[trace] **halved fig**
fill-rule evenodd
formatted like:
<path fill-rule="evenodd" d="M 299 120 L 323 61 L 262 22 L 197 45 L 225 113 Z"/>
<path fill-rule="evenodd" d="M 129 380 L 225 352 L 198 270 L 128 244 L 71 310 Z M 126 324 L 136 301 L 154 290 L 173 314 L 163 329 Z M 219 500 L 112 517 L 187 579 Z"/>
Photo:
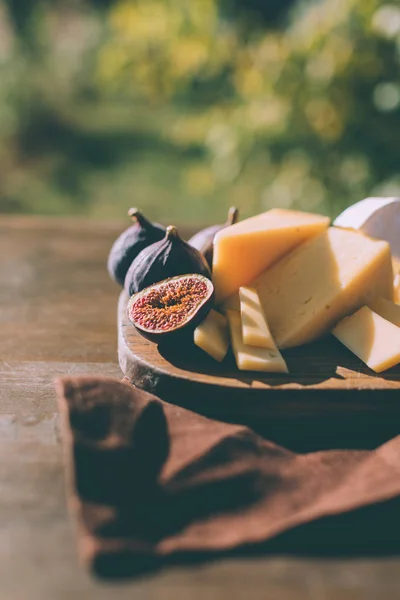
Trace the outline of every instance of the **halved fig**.
<path fill-rule="evenodd" d="M 212 307 L 214 295 L 214 288 L 212 282 L 205 276 L 198 274 L 188 274 L 169 278 L 150 286 L 135 294 L 130 298 L 127 310 L 128 317 L 140 334 L 154 342 L 159 343 L 188 334 L 194 330 L 201 321 L 205 318 Z"/>

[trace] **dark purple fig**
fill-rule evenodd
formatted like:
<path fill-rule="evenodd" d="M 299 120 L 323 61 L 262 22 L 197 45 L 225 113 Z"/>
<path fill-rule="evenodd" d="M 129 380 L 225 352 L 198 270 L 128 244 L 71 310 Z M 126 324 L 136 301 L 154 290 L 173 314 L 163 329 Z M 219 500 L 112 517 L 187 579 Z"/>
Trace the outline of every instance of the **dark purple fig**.
<path fill-rule="evenodd" d="M 165 228 L 158 224 L 154 224 L 144 217 L 142 213 L 136 208 L 131 208 L 128 213 L 134 223 L 119 236 L 112 246 L 108 259 L 108 271 L 112 279 L 123 286 L 127 272 L 133 261 L 143 249 L 156 242 L 161 240 L 165 235 Z"/>
<path fill-rule="evenodd" d="M 222 225 L 216 225 L 205 228 L 194 235 L 188 242 L 192 246 L 198 250 L 206 259 L 211 269 L 212 266 L 213 256 L 213 242 L 216 234 L 221 230 L 236 223 L 238 219 L 238 209 L 234 207 L 230 207 L 228 214 L 228 218 L 226 223 Z"/>
<path fill-rule="evenodd" d="M 157 343 L 163 343 L 167 341 L 189 338 L 199 323 L 205 318 L 212 307 L 214 292 L 213 284 L 208 278 L 198 274 L 189 274 L 169 278 L 150 286 L 135 294 L 130 299 L 127 310 L 128 317 L 139 333 L 148 339 Z"/>
<path fill-rule="evenodd" d="M 133 262 L 128 271 L 125 281 L 125 288 L 130 296 L 153 284 L 165 279 L 179 275 L 184 275 L 192 273 L 197 273 L 202 275 L 211 279 L 211 273 L 204 256 L 180 237 L 175 226 L 168 226 L 166 232 L 164 239 L 151 245 L 143 250 Z"/>

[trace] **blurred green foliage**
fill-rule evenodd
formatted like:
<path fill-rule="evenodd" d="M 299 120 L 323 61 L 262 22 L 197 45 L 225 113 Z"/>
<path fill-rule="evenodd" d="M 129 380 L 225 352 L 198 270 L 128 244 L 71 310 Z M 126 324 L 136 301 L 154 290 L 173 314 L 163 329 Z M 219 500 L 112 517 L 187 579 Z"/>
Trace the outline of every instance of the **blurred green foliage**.
<path fill-rule="evenodd" d="M 106 0 L 52 2 L 44 0 L 0 0 L 0 212 L 21 212 L 45 214 L 85 214 L 103 217 L 121 216 L 130 205 L 139 205 L 152 217 L 169 222 L 209 222 L 222 219 L 232 203 L 240 207 L 243 216 L 275 206 L 301 208 L 333 215 L 349 204 L 369 194 L 400 194 L 400 5 L 383 0 L 335 0 L 270 2 L 230 0 Z"/>

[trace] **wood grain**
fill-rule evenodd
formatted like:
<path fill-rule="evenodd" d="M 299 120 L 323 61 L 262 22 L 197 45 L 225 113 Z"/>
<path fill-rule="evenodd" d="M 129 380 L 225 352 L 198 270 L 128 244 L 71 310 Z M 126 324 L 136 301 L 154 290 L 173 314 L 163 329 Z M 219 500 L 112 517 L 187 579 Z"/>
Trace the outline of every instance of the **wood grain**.
<path fill-rule="evenodd" d="M 115 308 L 119 289 L 109 281 L 105 268 L 105 260 L 112 241 L 125 225 L 125 220 L 114 224 L 77 219 L 51 219 L 24 217 L 0 217 L 0 566 L 0 600 L 109 600 L 189 600 L 320 600 L 397 600 L 400 583 L 400 560 L 396 557 L 365 557 L 339 558 L 274 556 L 216 561 L 210 564 L 175 567 L 124 585 L 112 586 L 94 580 L 77 564 L 74 528 L 68 517 L 65 500 L 64 473 L 57 423 L 58 417 L 53 385 L 54 378 L 63 374 L 75 375 L 89 373 L 121 377 L 117 356 Z"/>
<path fill-rule="evenodd" d="M 162 348 L 143 338 L 130 323 L 126 313 L 127 297 L 124 292 L 120 296 L 118 309 L 119 337 L 119 360 L 122 371 L 138 386 L 167 400 L 215 418 L 248 424 L 277 439 L 298 447 L 296 443 L 307 431 L 307 441 L 319 444 L 322 435 L 326 443 L 343 445 L 344 436 L 349 435 L 348 444 L 357 444 L 360 438 L 373 440 L 391 433 L 395 436 L 400 430 L 400 365 L 379 376 L 368 368 L 333 337 L 310 345 L 285 351 L 284 356 L 291 374 L 274 374 L 238 371 L 231 352 L 221 365 L 196 347 Z"/>

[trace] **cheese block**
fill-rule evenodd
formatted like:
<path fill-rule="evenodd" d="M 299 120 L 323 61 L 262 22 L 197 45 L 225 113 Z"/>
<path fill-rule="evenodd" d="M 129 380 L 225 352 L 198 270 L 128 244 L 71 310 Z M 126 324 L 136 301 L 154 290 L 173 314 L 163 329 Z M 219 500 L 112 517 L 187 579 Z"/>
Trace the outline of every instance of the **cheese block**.
<path fill-rule="evenodd" d="M 239 294 L 240 293 L 236 292 L 230 296 L 219 305 L 218 308 L 223 314 L 226 314 L 227 310 L 233 310 L 241 312 L 240 311 L 240 301 Z"/>
<path fill-rule="evenodd" d="M 237 366 L 239 370 L 259 371 L 265 372 L 286 373 L 288 372 L 287 366 L 283 358 L 277 349 L 259 348 L 247 345 L 243 342 L 242 335 L 242 327 L 240 313 L 236 311 L 228 310 L 227 313 L 231 337 L 231 342 Z"/>
<path fill-rule="evenodd" d="M 199 347 L 217 361 L 221 362 L 225 357 L 229 348 L 229 338 L 228 323 L 226 317 L 214 310 L 211 310 L 204 321 L 194 330 L 194 344 Z"/>
<path fill-rule="evenodd" d="M 260 276 L 253 284 L 257 290 L 273 337 L 278 347 L 283 348 L 296 346 L 313 341 L 328 333 L 338 321 L 379 296 L 393 300 L 393 276 L 390 250 L 388 242 L 374 240 L 358 232 L 332 227 L 325 232 L 303 244 Z"/>
<path fill-rule="evenodd" d="M 351 316 L 346 318 L 337 325 L 332 332 L 335 337 L 372 369 L 378 373 L 397 365 L 400 361 L 400 329 L 374 312 L 369 307 L 364 306 Z"/>
<path fill-rule="evenodd" d="M 400 305 L 400 274 L 397 274 L 394 279 L 394 301 L 398 304 Z"/>
<path fill-rule="evenodd" d="M 381 317 L 399 327 L 400 327 L 400 305 L 394 303 L 381 297 L 380 297 L 369 303 L 369 308 L 374 312 L 381 316 Z"/>
<path fill-rule="evenodd" d="M 369 197 L 349 207 L 338 216 L 334 222 L 335 226 L 360 230 L 371 237 L 388 241 L 391 247 L 392 256 L 400 259 L 400 198 L 396 197 Z"/>
<path fill-rule="evenodd" d="M 248 345 L 258 347 L 275 349 L 276 345 L 274 341 L 264 314 L 257 291 L 254 288 L 244 287 L 239 288 L 240 307 L 243 342 Z"/>
<path fill-rule="evenodd" d="M 397 258 L 392 256 L 392 258 L 393 270 L 395 275 L 400 274 L 400 258 Z"/>
<path fill-rule="evenodd" d="M 216 302 L 220 303 L 241 287 L 246 285 L 267 268 L 299 244 L 321 232 L 329 226 L 329 219 L 324 216 L 283 209 L 273 209 L 264 213 L 227 227 L 218 232 L 214 240 L 213 269 L 213 280 L 216 296 Z"/>

